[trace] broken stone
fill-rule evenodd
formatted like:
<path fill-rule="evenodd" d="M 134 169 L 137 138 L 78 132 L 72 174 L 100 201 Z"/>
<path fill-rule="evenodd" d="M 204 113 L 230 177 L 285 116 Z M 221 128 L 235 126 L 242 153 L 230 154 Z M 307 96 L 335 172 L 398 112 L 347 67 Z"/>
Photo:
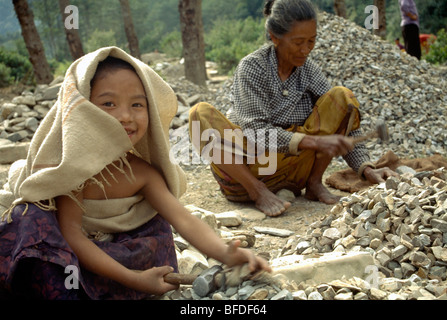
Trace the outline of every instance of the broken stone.
<path fill-rule="evenodd" d="M 256 226 L 252 228 L 257 232 L 271 235 L 281 237 L 288 237 L 294 234 L 294 232 L 289 230 L 276 228 L 267 227 L 257 226 Z"/>

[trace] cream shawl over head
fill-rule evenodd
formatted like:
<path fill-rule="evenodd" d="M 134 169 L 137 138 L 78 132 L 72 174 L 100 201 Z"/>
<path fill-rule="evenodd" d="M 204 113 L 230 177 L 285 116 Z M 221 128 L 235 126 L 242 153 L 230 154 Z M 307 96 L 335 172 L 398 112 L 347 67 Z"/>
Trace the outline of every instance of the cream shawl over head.
<path fill-rule="evenodd" d="M 177 111 L 177 98 L 172 89 L 147 65 L 116 47 L 107 47 L 88 54 L 77 60 L 68 69 L 57 101 L 40 124 L 31 141 L 27 159 L 16 161 L 11 167 L 7 182 L 0 192 L 0 213 L 10 221 L 10 215 L 13 207 L 22 203 L 33 203 L 47 210 L 56 210 L 54 198 L 60 195 L 72 196 L 74 190 L 78 190 L 86 182 L 114 161 L 120 160 L 123 165 L 127 162 L 124 155 L 133 148 L 139 156 L 156 168 L 162 173 L 169 188 L 175 197 L 179 197 L 184 193 L 186 186 L 185 175 L 181 168 L 170 161 L 169 126 Z M 120 122 L 90 102 L 90 82 L 96 71 L 99 62 L 110 56 L 121 59 L 131 64 L 135 69 L 143 84 L 148 100 L 149 126 L 146 134 L 134 148 Z M 154 215 L 153 209 L 149 206 L 145 209 L 148 216 Z"/>

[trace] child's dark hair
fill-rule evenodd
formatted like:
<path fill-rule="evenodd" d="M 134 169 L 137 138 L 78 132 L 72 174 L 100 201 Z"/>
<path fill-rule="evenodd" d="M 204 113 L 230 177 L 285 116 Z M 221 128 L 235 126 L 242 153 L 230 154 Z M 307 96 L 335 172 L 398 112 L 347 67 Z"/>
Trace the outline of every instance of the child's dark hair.
<path fill-rule="evenodd" d="M 90 82 L 90 86 L 92 87 L 95 81 L 103 76 L 108 73 L 111 72 L 124 69 L 129 70 L 130 70 L 136 73 L 136 71 L 134 67 L 129 63 L 123 60 L 113 57 L 109 56 L 104 60 L 98 63 L 98 65 L 95 74 Z"/>

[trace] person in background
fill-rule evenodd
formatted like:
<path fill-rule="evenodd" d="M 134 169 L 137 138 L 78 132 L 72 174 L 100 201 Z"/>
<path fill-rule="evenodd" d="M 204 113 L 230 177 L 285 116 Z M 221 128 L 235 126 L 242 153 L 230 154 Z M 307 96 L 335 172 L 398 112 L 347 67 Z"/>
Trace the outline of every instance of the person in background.
<path fill-rule="evenodd" d="M 405 47 L 406 52 L 420 60 L 421 58 L 421 48 L 419 34 L 419 27 L 420 29 L 418 11 L 414 0 L 398 0 L 400 8 L 401 16 L 401 26 Z"/>
<path fill-rule="evenodd" d="M 400 50 L 405 50 L 405 47 L 400 43 L 400 39 L 398 38 L 396 38 L 395 41 L 395 43 Z"/>
<path fill-rule="evenodd" d="M 278 216 L 290 207 L 291 203 L 280 199 L 275 193 L 282 189 L 288 189 L 298 195 L 305 189 L 305 198 L 329 204 L 335 204 L 340 198 L 333 194 L 323 185 L 322 177 L 334 157 L 343 156 L 348 165 L 363 178 L 372 183 L 378 183 L 395 173 L 387 168 L 376 169 L 364 145 L 360 144 L 354 145 L 350 136 L 361 136 L 359 103 L 351 90 L 340 86 L 332 87 L 320 69 L 309 57 L 317 38 L 317 12 L 309 0 L 269 0 L 265 5 L 267 44 L 241 60 L 235 72 L 232 93 L 231 113 L 226 116 L 204 101 L 191 108 L 189 121 L 191 138 L 200 128 L 200 134 L 215 130 L 222 139 L 214 145 L 212 154 L 222 152 L 222 158 L 211 162 L 211 169 L 225 197 L 231 201 L 253 201 L 258 209 L 269 216 Z M 252 151 L 252 145 L 267 151 L 269 160 L 275 159 L 276 168 L 272 174 L 260 173 L 265 167 L 264 159 Z M 227 130 L 244 133 L 244 142 L 232 149 L 235 144 L 224 136 Z M 210 142 L 205 140 L 198 143 L 193 143 L 201 155 Z M 244 157 L 244 163 L 224 162 L 233 156 L 236 161 L 236 152 Z M 263 132 L 273 133 L 266 136 Z"/>

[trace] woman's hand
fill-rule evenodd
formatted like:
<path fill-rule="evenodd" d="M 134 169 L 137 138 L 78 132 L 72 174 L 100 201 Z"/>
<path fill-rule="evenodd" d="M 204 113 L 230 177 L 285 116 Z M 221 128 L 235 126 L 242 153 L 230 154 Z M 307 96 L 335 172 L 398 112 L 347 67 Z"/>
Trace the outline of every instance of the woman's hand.
<path fill-rule="evenodd" d="M 382 168 L 378 169 L 374 169 L 370 167 L 366 167 L 363 172 L 364 177 L 371 183 L 376 184 L 384 182 L 388 177 L 395 176 L 395 177 L 399 176 L 397 173 L 387 167 Z"/>
<path fill-rule="evenodd" d="M 320 136 L 310 136 L 310 138 L 313 139 L 313 143 L 307 143 L 304 141 L 308 136 L 305 137 L 302 142 L 305 144 L 299 145 L 303 148 L 307 148 L 304 146 L 308 145 L 307 149 L 312 149 L 316 151 L 317 154 L 323 154 L 331 158 L 339 156 L 343 156 L 354 149 L 355 146 L 352 139 L 343 135 L 335 134 L 334 135 Z"/>

